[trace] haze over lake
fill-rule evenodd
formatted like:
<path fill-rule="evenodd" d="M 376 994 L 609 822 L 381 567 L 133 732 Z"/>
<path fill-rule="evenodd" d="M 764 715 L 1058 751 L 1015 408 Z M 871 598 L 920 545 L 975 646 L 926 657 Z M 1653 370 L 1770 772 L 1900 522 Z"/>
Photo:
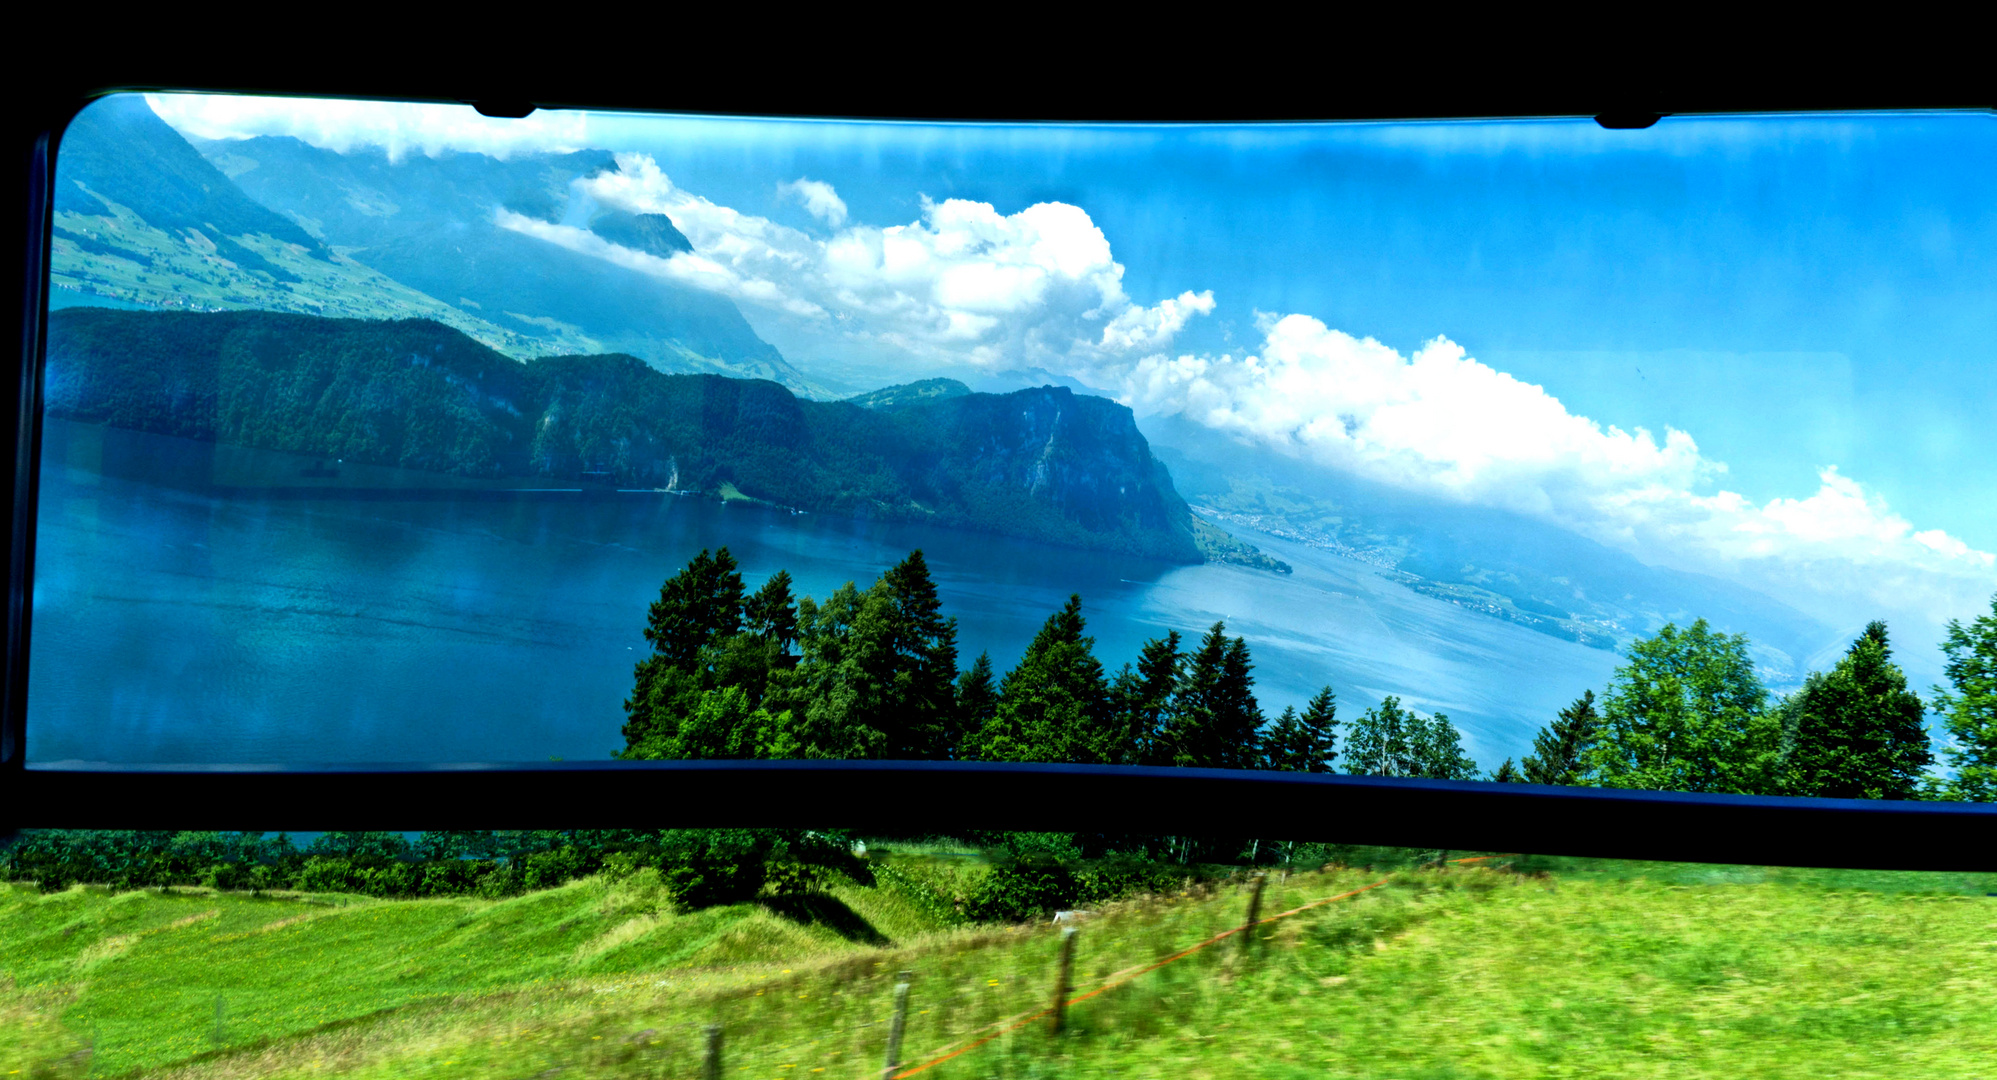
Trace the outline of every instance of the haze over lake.
<path fill-rule="evenodd" d="M 850 579 L 864 586 L 913 548 L 925 551 L 947 613 L 957 617 L 963 663 L 987 649 L 1002 673 L 1070 592 L 1080 592 L 1098 656 L 1112 672 L 1169 628 L 1195 637 L 1217 618 L 1251 645 L 1261 706 L 1270 716 L 1329 682 L 1347 719 L 1391 693 L 1425 711 L 1442 710 L 1464 731 L 1466 748 L 1486 769 L 1527 749 L 1531 733 L 1585 688 L 1601 688 L 1618 658 L 1403 589 L 1372 565 L 1258 534 L 1255 543 L 1296 568 L 1290 576 L 1220 564 L 1182 566 L 947 529 L 875 523 L 653 493 L 534 494 L 383 490 L 398 478 L 325 462 L 338 481 L 297 479 L 318 461 L 52 420 L 45 426 L 27 751 L 31 762 L 210 763 L 602 760 L 616 750 L 647 609 L 664 579 L 702 548 L 729 547 L 752 588 L 779 568 L 791 571 L 797 592 L 822 598 Z M 295 490 L 310 482 L 373 485 L 317 494 Z"/>

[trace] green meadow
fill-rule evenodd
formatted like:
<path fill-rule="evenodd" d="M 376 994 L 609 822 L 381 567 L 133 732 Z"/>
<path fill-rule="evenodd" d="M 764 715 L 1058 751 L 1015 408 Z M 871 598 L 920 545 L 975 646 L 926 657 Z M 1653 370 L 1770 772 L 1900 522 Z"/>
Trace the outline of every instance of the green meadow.
<path fill-rule="evenodd" d="M 724 1076 L 749 1080 L 879 1077 L 898 972 L 911 972 L 904 1070 L 986 1037 L 989 1041 L 917 1074 L 935 1080 L 995 1077 L 1997 1076 L 1997 896 L 1997 875 L 1885 874 L 1523 858 L 1436 868 L 1342 868 L 1270 876 L 1265 916 L 1370 885 L 1378 887 L 1265 924 L 1144 974 L 1140 970 L 1242 922 L 1249 894 L 1239 881 L 1109 905 L 1080 919 L 1071 997 L 1124 981 L 1069 1008 L 1065 1033 L 1026 1018 L 1052 1001 L 1061 931 L 1049 925 L 963 926 L 945 899 L 983 869 L 977 861 L 905 853 L 876 858 L 875 888 L 838 880 L 806 899 L 675 912 L 650 869 L 500 900 L 242 894 L 190 888 L 116 893 L 86 885 L 46 894 L 27 884 L 0 885 L 0 1075 L 28 1077 L 699 1077 L 705 1026 L 722 1028 Z"/>

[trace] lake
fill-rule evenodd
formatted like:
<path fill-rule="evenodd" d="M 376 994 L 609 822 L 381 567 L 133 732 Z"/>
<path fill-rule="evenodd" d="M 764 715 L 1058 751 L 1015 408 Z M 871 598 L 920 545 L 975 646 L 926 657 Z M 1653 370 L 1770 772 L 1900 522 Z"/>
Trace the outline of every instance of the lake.
<path fill-rule="evenodd" d="M 623 745 L 619 731 L 648 607 L 665 580 L 701 548 L 729 547 L 752 590 L 777 569 L 790 570 L 797 594 L 823 597 L 849 579 L 864 586 L 913 548 L 924 550 L 947 613 L 957 616 L 963 665 L 987 649 L 1002 673 L 1070 593 L 1080 593 L 1098 657 L 1113 672 L 1169 628 L 1195 639 L 1218 619 L 1250 644 L 1261 704 L 1271 716 L 1331 684 L 1346 720 L 1390 693 L 1424 711 L 1446 711 L 1464 732 L 1466 749 L 1487 769 L 1528 749 L 1531 734 L 1584 689 L 1601 689 L 1618 658 L 1419 595 L 1357 560 L 1250 532 L 1245 538 L 1296 567 L 1292 576 L 1222 565 L 1181 566 L 953 530 L 826 517 L 654 492 L 506 491 L 447 478 L 255 451 L 61 421 L 45 422 L 32 624 L 27 750 L 30 763 L 474 762 L 604 759 Z"/>

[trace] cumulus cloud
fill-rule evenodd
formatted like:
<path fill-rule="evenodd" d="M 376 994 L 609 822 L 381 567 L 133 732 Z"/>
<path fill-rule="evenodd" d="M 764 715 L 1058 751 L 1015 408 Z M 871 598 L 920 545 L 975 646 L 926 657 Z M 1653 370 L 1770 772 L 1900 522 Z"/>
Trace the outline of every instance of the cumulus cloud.
<path fill-rule="evenodd" d="M 1164 348 L 1192 317 L 1214 310 L 1212 292 L 1182 294 L 1148 307 L 1132 300 L 1123 289 L 1124 267 L 1113 259 L 1109 242 L 1084 209 L 1064 203 L 1040 203 L 1007 215 L 988 203 L 965 200 L 924 201 L 918 221 L 886 227 L 851 223 L 824 239 L 714 202 L 680 187 L 646 154 L 620 154 L 617 169 L 575 183 L 600 205 L 670 216 L 694 247 L 667 260 L 619 249 L 584 231 L 501 213 L 504 226 L 791 317 L 819 321 L 819 331 L 926 362 L 986 367 L 1079 370 L 1120 363 L 1137 351 Z M 803 179 L 787 187 L 827 224 L 846 212 L 830 185 Z"/>
<path fill-rule="evenodd" d="M 796 180 L 779 185 L 779 192 L 800 202 L 807 212 L 834 229 L 844 226 L 848 217 L 848 209 L 831 184 L 802 177 Z"/>
<path fill-rule="evenodd" d="M 1408 355 L 1301 315 L 1259 315 L 1260 347 L 1240 355 L 1174 354 L 1169 346 L 1193 319 L 1216 310 L 1213 292 L 1187 292 L 1147 305 L 1128 297 L 1107 237 L 1080 206 L 1045 202 L 1007 214 L 988 204 L 958 199 L 924 203 L 917 221 L 884 227 L 848 222 L 823 239 L 719 204 L 680 188 L 645 155 L 620 155 L 618 170 L 576 183 L 601 205 L 670 215 L 694 246 L 667 259 L 619 247 L 587 231 L 500 212 L 501 225 L 806 323 L 814 332 L 898 354 L 913 362 L 1009 368 L 1041 367 L 1107 388 L 1141 412 L 1180 413 L 1209 427 L 1335 469 L 1415 490 L 1537 516 L 1661 564 L 1742 579 L 1824 618 L 1845 620 L 1855 607 L 1912 612 L 1934 621 L 1979 606 L 1997 584 L 1997 558 L 1939 530 L 1918 530 L 1857 480 L 1826 466 L 1814 493 L 1757 503 L 1725 488 L 1726 465 L 1703 455 L 1690 432 L 1609 426 L 1570 411 L 1554 393 L 1484 364 L 1441 336 Z M 802 179 L 786 189 L 830 226 L 837 192 Z"/>
<path fill-rule="evenodd" d="M 1890 509 L 1884 498 L 1831 466 L 1822 469 L 1815 494 L 1756 503 L 1723 487 L 1725 465 L 1702 455 L 1690 433 L 1624 430 L 1572 413 L 1554 395 L 1475 360 L 1455 343 L 1439 337 L 1408 357 L 1372 339 L 1356 339 L 1307 316 L 1263 317 L 1261 349 L 1241 356 L 1149 355 L 1127 366 L 1117 384 L 1125 401 L 1148 411 L 1175 413 L 1282 452 L 1396 485 L 1547 518 L 1656 562 L 1753 579 L 1792 598 L 1807 593 L 1861 598 L 1936 619 L 1980 602 L 1997 583 L 1997 558 L 1939 530 L 1920 531 Z"/>
<path fill-rule="evenodd" d="M 394 161 L 412 152 L 435 156 L 448 150 L 478 152 L 501 158 L 520 152 L 570 151 L 587 145 L 587 119 L 584 113 L 541 110 L 520 119 L 488 118 L 467 105 L 198 94 L 148 94 L 146 99 L 158 116 L 186 135 L 204 139 L 240 139 L 266 135 L 291 136 L 312 145 L 344 153 L 359 147 L 379 147 Z"/>

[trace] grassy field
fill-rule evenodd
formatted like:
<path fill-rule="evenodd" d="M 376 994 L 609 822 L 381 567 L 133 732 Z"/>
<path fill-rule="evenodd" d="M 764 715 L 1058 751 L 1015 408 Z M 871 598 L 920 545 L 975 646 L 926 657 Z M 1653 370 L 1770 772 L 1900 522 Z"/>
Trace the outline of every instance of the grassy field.
<path fill-rule="evenodd" d="M 507 901 L 319 898 L 0 888 L 0 1075 L 232 1077 L 697 1077 L 703 1025 L 722 1026 L 728 1078 L 878 1077 L 896 971 L 913 972 L 904 1061 L 914 1066 L 986 1034 L 993 1040 L 918 1075 L 935 1080 L 987 1077 L 1997 1076 L 1997 897 L 1997 876 L 1844 873 L 1538 859 L 1436 870 L 1336 870 L 1291 875 L 1269 885 L 1265 914 L 1382 881 L 1381 887 L 1259 927 L 1246 954 L 1232 937 L 1071 1007 L 1067 1034 L 1051 1038 L 1045 1021 L 1006 1028 L 1050 1001 L 1059 933 L 1052 927 L 952 927 L 951 911 L 908 883 L 978 873 L 966 861 L 897 854 L 879 889 L 847 884 L 784 914 L 754 904 L 674 914 L 647 871 L 614 883 L 596 878 Z M 1081 994 L 1240 923 L 1247 893 L 1228 888 L 1119 904 L 1082 921 L 1073 983 Z"/>

